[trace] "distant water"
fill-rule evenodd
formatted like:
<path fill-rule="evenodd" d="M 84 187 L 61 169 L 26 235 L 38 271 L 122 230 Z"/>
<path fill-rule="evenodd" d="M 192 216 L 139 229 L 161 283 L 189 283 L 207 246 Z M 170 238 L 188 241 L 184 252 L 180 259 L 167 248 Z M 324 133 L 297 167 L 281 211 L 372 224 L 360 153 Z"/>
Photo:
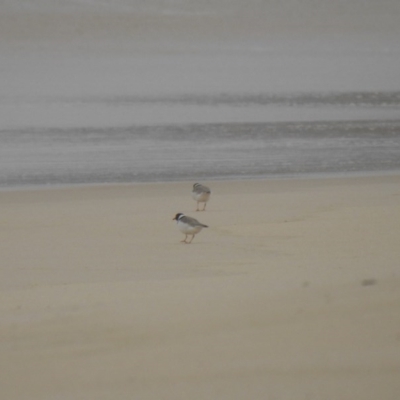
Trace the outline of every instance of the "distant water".
<path fill-rule="evenodd" d="M 12 1 L 1 1 L 0 31 L 0 188 L 55 185 L 252 178 L 400 172 L 400 27 L 399 23 L 400 1 L 394 0 L 362 0 L 356 1 L 330 0 L 277 1 L 241 0 L 150 0 L 146 1 L 116 0 L 87 1 L 65 0 Z"/>
<path fill-rule="evenodd" d="M 150 114 L 154 112 L 174 113 L 174 107 L 184 113 L 186 109 L 195 114 L 203 114 L 208 111 L 229 110 L 231 115 L 255 111 L 257 115 L 272 113 L 288 115 L 283 120 L 247 122 L 239 121 L 217 122 L 203 115 L 203 122 L 163 123 L 97 127 L 59 125 L 59 127 L 19 127 L 0 130 L 0 188 L 8 188 L 26 186 L 143 182 L 309 176 L 313 175 L 400 172 L 400 92 L 354 92 L 342 93 L 255 95 L 213 95 L 158 97 L 119 97 L 55 98 L 41 100 L 64 107 L 69 104 L 76 108 L 88 104 L 92 107 L 110 107 L 115 108 L 138 107 Z"/>

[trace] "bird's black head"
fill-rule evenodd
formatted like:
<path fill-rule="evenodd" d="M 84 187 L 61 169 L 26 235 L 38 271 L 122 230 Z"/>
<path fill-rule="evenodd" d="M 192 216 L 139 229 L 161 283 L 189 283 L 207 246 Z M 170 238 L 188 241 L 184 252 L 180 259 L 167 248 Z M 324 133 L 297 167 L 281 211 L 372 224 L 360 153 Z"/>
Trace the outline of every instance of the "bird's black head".
<path fill-rule="evenodd" d="M 178 221 L 180 217 L 184 215 L 185 214 L 179 213 L 177 213 L 173 219 L 173 220 L 177 220 Z"/>
<path fill-rule="evenodd" d="M 195 183 L 193 186 L 193 188 L 195 188 L 200 185 L 199 183 Z"/>

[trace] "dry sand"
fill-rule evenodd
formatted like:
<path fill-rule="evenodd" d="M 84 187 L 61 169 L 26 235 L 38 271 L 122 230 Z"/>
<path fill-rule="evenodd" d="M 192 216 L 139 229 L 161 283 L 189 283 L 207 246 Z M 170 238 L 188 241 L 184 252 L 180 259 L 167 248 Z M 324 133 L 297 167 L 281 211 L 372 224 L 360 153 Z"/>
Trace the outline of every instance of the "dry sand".
<path fill-rule="evenodd" d="M 0 192 L 0 391 L 3 399 L 186 399 L 363 399 L 398 399 L 400 391 L 400 176 L 227 182 L 206 182 L 212 187 L 213 195 L 206 212 L 194 213 L 195 204 L 190 196 L 191 183 L 172 183 L 9 191 Z M 199 234 L 191 245 L 184 245 L 172 217 L 180 210 L 211 226 Z"/>

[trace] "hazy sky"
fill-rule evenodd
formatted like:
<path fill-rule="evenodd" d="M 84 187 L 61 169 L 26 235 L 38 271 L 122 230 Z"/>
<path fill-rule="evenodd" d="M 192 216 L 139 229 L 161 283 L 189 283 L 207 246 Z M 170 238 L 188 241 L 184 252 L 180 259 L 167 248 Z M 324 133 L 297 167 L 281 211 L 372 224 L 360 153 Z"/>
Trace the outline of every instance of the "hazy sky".
<path fill-rule="evenodd" d="M 400 35 L 400 0 L 268 0 L 139 0 L 1 0 L 0 35 L 3 40 L 10 40 L 73 38 L 115 36 L 140 40 L 143 34 L 147 38 L 202 39 L 248 37 L 258 39 L 274 34 L 286 34 L 290 35 L 323 33 L 330 34 L 381 34 Z"/>

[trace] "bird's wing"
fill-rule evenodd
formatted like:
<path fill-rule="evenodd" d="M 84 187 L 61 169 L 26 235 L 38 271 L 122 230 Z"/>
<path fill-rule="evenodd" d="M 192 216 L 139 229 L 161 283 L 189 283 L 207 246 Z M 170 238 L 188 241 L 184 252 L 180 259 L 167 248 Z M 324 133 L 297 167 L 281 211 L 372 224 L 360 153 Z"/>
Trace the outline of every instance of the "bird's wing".
<path fill-rule="evenodd" d="M 179 220 L 192 226 L 194 226 L 203 225 L 196 219 L 191 217 L 185 216 L 184 216 Z"/>
<path fill-rule="evenodd" d="M 211 193 L 210 189 L 207 186 L 201 185 L 197 186 L 193 191 L 197 193 Z"/>

